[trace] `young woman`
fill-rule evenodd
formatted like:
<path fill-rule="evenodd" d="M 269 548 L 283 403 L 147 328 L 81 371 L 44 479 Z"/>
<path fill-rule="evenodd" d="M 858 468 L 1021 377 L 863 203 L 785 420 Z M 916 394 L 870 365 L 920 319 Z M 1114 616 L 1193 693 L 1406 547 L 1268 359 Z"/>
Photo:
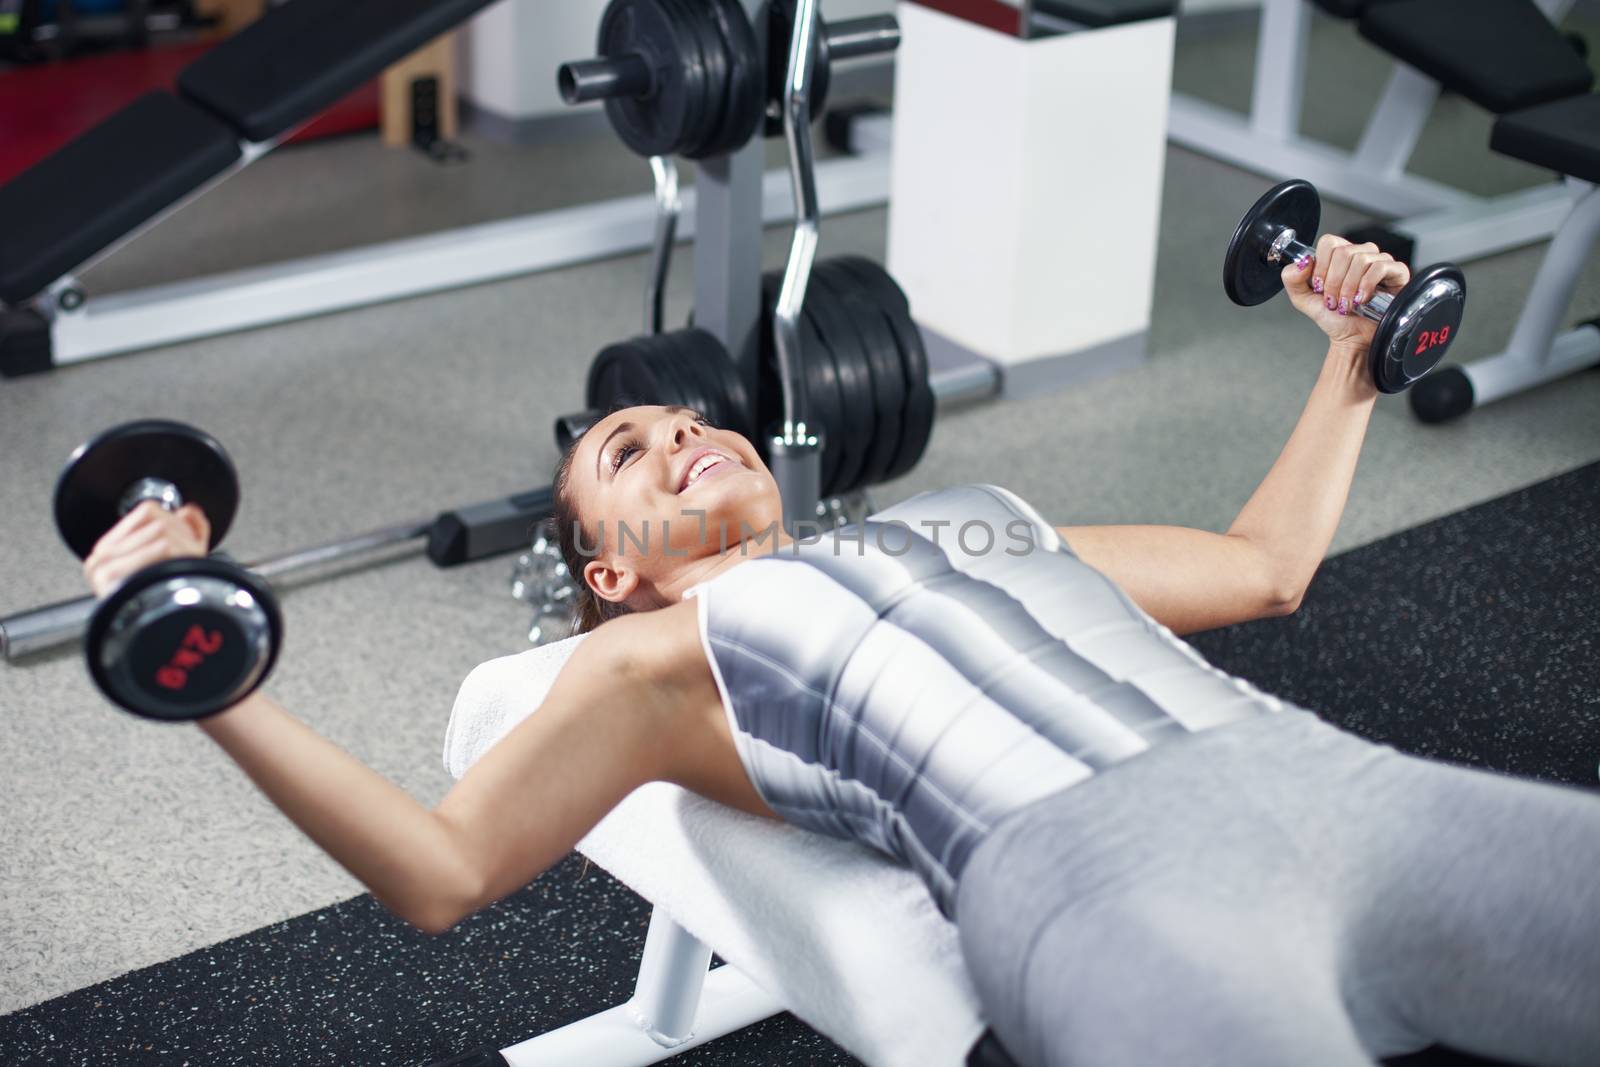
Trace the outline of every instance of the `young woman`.
<path fill-rule="evenodd" d="M 1375 397 L 1363 365 L 1372 325 L 1348 311 L 1410 273 L 1374 248 L 1323 236 L 1316 261 L 1283 272 L 1290 297 L 1331 339 L 1320 376 L 1286 449 L 1225 535 L 1162 527 L 1051 528 L 1011 493 L 985 486 L 923 494 L 846 536 L 800 545 L 780 537 L 777 487 L 749 442 L 682 409 L 640 406 L 601 419 L 564 458 L 557 479 L 569 564 L 584 579 L 586 640 L 571 657 L 538 712 L 516 727 L 431 812 L 258 694 L 200 724 L 281 809 L 401 918 L 435 932 L 535 878 L 640 783 L 665 779 L 742 810 L 865 842 L 911 864 L 955 923 L 983 1006 L 1002 1043 L 1021 1064 L 1354 1065 L 1435 1042 L 1531 1064 L 1595 1063 L 1600 1039 L 1600 797 L 1421 761 L 1346 735 L 1211 668 L 1173 635 L 1293 611 L 1327 548 L 1344 504 Z M 155 560 L 204 551 L 204 516 L 142 507 L 107 534 L 85 566 L 97 594 Z"/>

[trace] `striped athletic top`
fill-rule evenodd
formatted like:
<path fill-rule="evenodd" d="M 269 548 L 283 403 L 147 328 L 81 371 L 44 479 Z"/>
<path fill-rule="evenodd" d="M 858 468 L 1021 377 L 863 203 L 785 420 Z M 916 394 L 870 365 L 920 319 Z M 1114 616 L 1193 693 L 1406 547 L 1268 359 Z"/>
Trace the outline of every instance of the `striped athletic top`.
<path fill-rule="evenodd" d="M 740 758 L 756 790 L 776 815 L 809 829 L 867 844 L 907 863 L 923 877 L 942 913 L 953 919 L 955 887 L 967 858 L 1002 817 L 1173 737 L 1277 710 L 1285 705 L 1205 663 L 1197 653 L 1142 611 L 1110 580 L 1077 559 L 1037 512 L 1005 489 L 971 486 L 922 494 L 855 527 L 736 566 L 694 589 L 702 638 Z"/>

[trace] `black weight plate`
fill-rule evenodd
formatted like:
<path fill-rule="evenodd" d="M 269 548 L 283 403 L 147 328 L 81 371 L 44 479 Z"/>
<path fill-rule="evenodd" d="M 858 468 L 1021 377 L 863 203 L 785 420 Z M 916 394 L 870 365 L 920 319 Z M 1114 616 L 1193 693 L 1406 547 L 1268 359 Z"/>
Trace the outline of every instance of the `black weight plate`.
<path fill-rule="evenodd" d="M 806 316 L 802 315 L 798 324 L 807 391 L 805 401 L 808 431 L 822 435 L 823 449 L 820 463 L 822 491 L 826 495 L 834 495 L 830 487 L 836 482 L 839 463 L 839 448 L 829 435 L 840 419 L 840 401 L 835 370 L 813 354 L 825 350 Z M 765 459 L 767 437 L 774 428 L 781 426 L 783 418 L 782 390 L 775 339 L 776 305 L 782 278 L 781 272 L 774 272 L 763 277 L 763 359 L 759 414 L 760 444 Z"/>
<path fill-rule="evenodd" d="M 820 286 L 814 269 L 808 281 L 805 309 L 835 368 L 841 398 L 841 419 L 836 429 L 830 427 L 839 440 L 842 461 L 834 493 L 848 492 L 864 484 L 863 477 L 876 433 L 876 406 L 866 352 L 849 320 L 848 314 L 828 287 Z"/>
<path fill-rule="evenodd" d="M 700 95 L 693 100 L 692 118 L 686 140 L 677 148 L 678 153 L 690 158 L 700 158 L 720 122 L 726 78 L 726 65 L 719 34 L 696 0 L 656 0 L 668 9 L 680 28 L 681 39 L 688 43 L 688 50 L 684 52 L 684 59 L 699 69 Z"/>
<path fill-rule="evenodd" d="M 861 255 L 844 255 L 830 258 L 827 262 L 839 270 L 855 277 L 857 286 L 863 291 L 878 293 L 884 302 L 882 306 L 892 308 L 905 318 L 910 318 L 909 303 L 903 292 L 884 268 L 875 261 Z"/>
<path fill-rule="evenodd" d="M 675 343 L 676 339 L 668 333 L 635 338 L 634 345 L 639 359 L 647 371 L 646 376 L 651 383 L 651 389 L 643 403 L 662 405 L 678 405 L 699 410 L 704 402 L 699 389 Z"/>
<path fill-rule="evenodd" d="M 731 430 L 749 438 L 751 434 L 747 408 L 743 399 L 744 391 L 731 358 L 720 340 L 707 331 L 695 328 L 679 331 L 682 345 L 691 352 L 703 379 L 707 381 L 715 411 L 707 413 L 712 422 L 719 427 Z"/>
<path fill-rule="evenodd" d="M 872 446 L 860 485 L 876 485 L 888 477 L 899 444 L 906 401 L 906 369 L 901 364 L 898 342 L 872 296 L 863 293 L 849 272 L 830 261 L 818 264 L 811 274 L 813 281 L 829 287 L 840 300 L 866 355 L 872 381 L 877 429 L 872 436 Z"/>
<path fill-rule="evenodd" d="M 845 415 L 852 463 L 847 461 L 841 480 L 846 492 L 877 481 L 885 450 L 879 446 L 883 435 L 877 377 L 872 366 L 872 355 L 855 320 L 860 316 L 855 302 L 838 291 L 827 276 L 826 264 L 816 264 L 811 271 L 810 291 L 806 294 L 806 305 L 813 313 L 840 370 L 840 382 L 847 401 Z"/>
<path fill-rule="evenodd" d="M 1301 242 L 1310 245 L 1316 241 L 1320 222 L 1320 198 L 1315 188 L 1303 179 L 1289 179 L 1270 189 L 1244 215 L 1231 238 L 1224 258 L 1223 281 L 1225 292 L 1232 301 L 1243 306 L 1253 306 L 1265 302 L 1282 289 L 1281 272 L 1286 263 L 1269 263 L 1266 257 L 1273 242 L 1285 228 L 1292 228 Z"/>
<path fill-rule="evenodd" d="M 129 422 L 104 431 L 73 451 L 59 477 L 54 491 L 54 515 L 61 537 L 79 558 L 87 558 L 98 539 L 122 518 L 121 499 L 134 484 L 147 476 L 173 482 L 185 502 L 198 505 L 211 523 L 210 547 L 214 548 L 225 536 L 236 513 L 239 499 L 238 477 L 231 459 L 215 438 L 191 426 L 173 421 L 152 419 Z"/>
<path fill-rule="evenodd" d="M 705 92 L 703 63 L 683 61 L 692 46 L 675 18 L 655 0 L 612 0 L 602 17 L 598 35 L 598 52 L 602 57 L 639 53 L 652 68 L 655 89 L 645 97 L 615 97 L 606 99 L 605 111 L 617 135 L 634 152 L 646 156 L 675 154 L 687 141 L 694 123 L 703 117 L 695 111 Z"/>
<path fill-rule="evenodd" d="M 1429 267 L 1418 273 L 1394 298 L 1379 323 L 1368 354 L 1368 366 L 1380 392 L 1391 394 L 1404 391 L 1438 364 L 1458 335 L 1463 316 L 1466 293 L 1464 275 L 1455 265 L 1441 263 Z"/>
<path fill-rule="evenodd" d="M 653 347 L 654 338 L 646 335 L 610 344 L 598 354 L 591 366 L 586 389 L 586 403 L 590 407 L 607 413 L 620 405 L 653 404 L 684 404 L 688 403 L 664 368 Z"/>
<path fill-rule="evenodd" d="M 791 41 L 794 0 L 775 0 L 769 5 L 767 103 L 762 107 L 765 115 L 764 134 L 768 137 L 783 137 L 783 103 Z M 819 15 L 813 37 L 813 73 L 809 115 L 813 122 L 820 119 L 826 107 L 831 78 L 831 57 L 827 37 L 827 23 Z"/>
<path fill-rule="evenodd" d="M 765 101 L 763 77 L 764 72 L 753 29 L 745 10 L 738 0 L 708 0 L 707 9 L 719 32 L 727 58 L 728 69 L 722 119 L 706 154 L 711 155 L 731 152 L 747 143 L 763 117 Z"/>
<path fill-rule="evenodd" d="M 903 292 L 882 267 L 863 257 L 841 257 L 833 261 L 856 277 L 864 294 L 877 293 L 880 313 L 896 339 L 906 383 L 906 397 L 900 442 L 885 480 L 899 477 L 914 467 L 926 449 L 936 414 L 936 400 L 928 380 L 929 371 L 926 353 L 919 330 L 909 314 L 909 304 Z"/>
<path fill-rule="evenodd" d="M 686 405 L 714 424 L 718 424 L 722 415 L 714 381 L 704 366 L 702 355 L 687 337 L 688 331 L 673 331 L 659 335 L 657 339 L 663 346 L 670 345 L 672 355 L 669 364 L 673 377 L 688 400 Z"/>
<path fill-rule="evenodd" d="M 143 717 L 165 721 L 189 721 L 219 712 L 244 698 L 270 673 L 282 644 L 283 621 L 275 596 L 264 580 L 223 559 L 167 559 L 137 572 L 96 607 L 85 634 L 86 661 L 95 684 L 114 704 Z M 217 578 L 247 592 L 266 616 L 266 649 L 255 648 L 245 633 L 243 612 L 205 605 L 180 610 L 131 634 L 124 653 L 128 663 L 125 671 L 104 662 L 103 651 L 116 616 L 130 601 L 151 587 L 175 578 Z M 187 645 L 204 658 L 184 670 L 176 686 L 162 684 L 162 668 L 171 666 L 174 654 Z M 190 629 L 198 624 L 204 632 L 202 643 L 189 642 Z"/>

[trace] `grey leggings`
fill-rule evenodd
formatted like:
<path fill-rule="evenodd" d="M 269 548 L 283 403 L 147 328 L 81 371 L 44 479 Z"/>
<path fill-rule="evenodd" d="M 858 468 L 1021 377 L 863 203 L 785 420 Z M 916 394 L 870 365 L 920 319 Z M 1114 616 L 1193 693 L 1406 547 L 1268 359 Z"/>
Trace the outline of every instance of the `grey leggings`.
<path fill-rule="evenodd" d="M 995 1034 L 1019 1064 L 1085 1066 L 1345 1067 L 1437 1043 L 1534 1066 L 1600 1064 L 1600 795 L 1423 761 L 1342 733 L 1304 712 L 1292 711 L 1203 733 L 1157 748 L 1005 818 L 972 856 L 958 887 L 957 916 L 964 956 Z"/>

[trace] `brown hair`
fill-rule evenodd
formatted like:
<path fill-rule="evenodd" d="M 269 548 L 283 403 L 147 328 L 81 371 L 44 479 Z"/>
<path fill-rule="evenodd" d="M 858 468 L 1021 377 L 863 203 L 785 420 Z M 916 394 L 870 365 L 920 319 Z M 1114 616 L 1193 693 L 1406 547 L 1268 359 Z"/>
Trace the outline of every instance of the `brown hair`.
<path fill-rule="evenodd" d="M 580 550 L 580 537 L 584 533 L 575 498 L 569 485 L 572 464 L 583 437 L 581 433 L 567 449 L 558 463 L 553 480 L 553 497 L 552 518 L 557 528 L 557 539 L 561 554 L 576 589 L 574 634 L 587 633 L 606 621 L 629 612 L 627 605 L 596 596 L 584 578 L 584 566 L 593 556 L 593 549 L 598 547 L 598 541 L 584 537 L 583 545 L 591 550 L 587 553 Z"/>

